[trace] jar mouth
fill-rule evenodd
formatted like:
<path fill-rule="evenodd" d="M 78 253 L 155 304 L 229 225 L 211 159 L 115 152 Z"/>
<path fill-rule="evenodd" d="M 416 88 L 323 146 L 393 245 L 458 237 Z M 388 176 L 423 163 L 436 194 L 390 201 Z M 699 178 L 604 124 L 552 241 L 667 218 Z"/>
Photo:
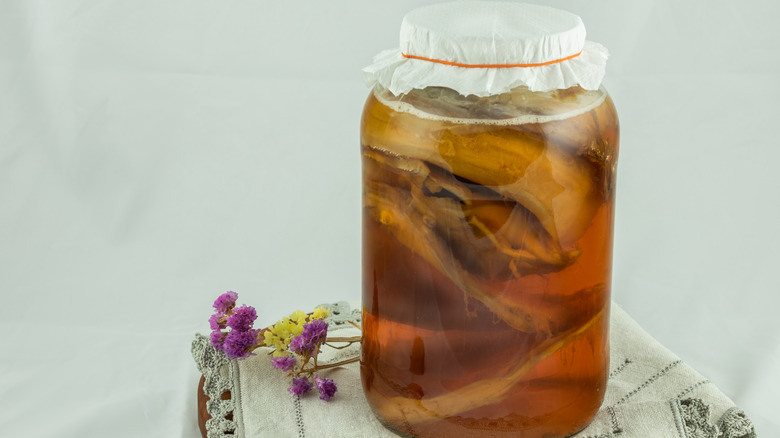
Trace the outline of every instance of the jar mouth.
<path fill-rule="evenodd" d="M 452 88 L 433 86 L 411 90 L 405 94 L 396 95 L 380 84 L 376 84 L 372 92 L 381 103 L 398 112 L 410 113 L 420 118 L 443 121 L 455 124 L 472 124 L 515 125 L 564 120 L 583 114 L 601 105 L 608 95 L 603 86 L 595 90 L 586 90 L 579 86 L 549 91 L 532 91 L 526 86 L 516 87 L 506 93 L 481 97 L 474 95 L 464 96 Z"/>

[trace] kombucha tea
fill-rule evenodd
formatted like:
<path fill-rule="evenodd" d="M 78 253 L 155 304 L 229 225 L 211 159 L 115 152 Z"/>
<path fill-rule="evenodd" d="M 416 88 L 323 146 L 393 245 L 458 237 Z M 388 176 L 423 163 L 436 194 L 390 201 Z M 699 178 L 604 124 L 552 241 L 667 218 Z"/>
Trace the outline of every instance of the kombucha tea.
<path fill-rule="evenodd" d="M 461 96 L 446 88 L 430 87 L 397 97 L 377 85 L 365 104 L 361 127 L 363 175 L 363 330 L 361 374 L 366 397 L 381 423 L 402 436 L 425 437 L 564 437 L 584 428 L 596 414 L 606 389 L 609 353 L 608 338 L 615 176 L 618 148 L 618 121 L 612 101 L 603 89 L 589 92 L 578 87 L 541 93 L 519 88 L 509 93 L 482 98 Z"/>

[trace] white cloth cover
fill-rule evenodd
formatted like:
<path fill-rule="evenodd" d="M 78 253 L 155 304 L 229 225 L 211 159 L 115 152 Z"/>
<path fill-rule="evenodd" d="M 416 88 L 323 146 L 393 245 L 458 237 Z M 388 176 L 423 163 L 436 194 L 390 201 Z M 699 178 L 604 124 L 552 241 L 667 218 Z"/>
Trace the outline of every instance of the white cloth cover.
<path fill-rule="evenodd" d="M 533 91 L 544 91 L 569 88 L 578 84 L 586 89 L 597 90 L 604 76 L 608 52 L 603 46 L 585 40 L 586 32 L 582 20 L 576 15 L 549 7 L 516 3 L 477 1 L 460 1 L 432 5 L 413 10 L 404 17 L 401 27 L 400 48 L 381 52 L 374 59 L 374 63 L 363 70 L 367 84 L 372 87 L 377 82 L 397 95 L 429 86 L 441 86 L 451 88 L 464 95 L 484 96 L 503 93 L 519 86 L 527 86 Z"/>
<path fill-rule="evenodd" d="M 742 411 L 712 383 L 683 362 L 644 331 L 631 317 L 613 303 L 611 315 L 611 367 L 608 386 L 603 404 L 594 421 L 584 430 L 571 438 L 717 438 L 752 438 L 756 436 L 752 423 Z M 220 365 L 213 369 L 200 369 L 207 374 L 213 372 L 219 374 L 232 385 L 233 401 L 224 403 L 234 407 L 234 422 L 221 421 L 236 431 L 235 435 L 214 430 L 209 432 L 208 438 L 259 438 L 263 437 L 331 438 L 398 437 L 382 426 L 374 416 L 363 394 L 357 362 L 331 371 L 326 376 L 334 379 L 339 387 L 334 399 L 326 403 L 318 399 L 315 391 L 298 398 L 287 391 L 288 382 L 280 371 L 273 369 L 268 355 L 261 352 L 257 356 Z M 193 354 L 200 367 L 204 367 L 201 355 L 213 353 L 206 337 L 200 337 L 193 344 Z M 323 349 L 322 362 L 340 360 L 357 352 L 355 346 L 347 350 Z M 331 324 L 334 337 L 359 335 L 359 330 L 345 324 Z M 350 314 L 346 303 L 338 303 L 339 314 Z"/>

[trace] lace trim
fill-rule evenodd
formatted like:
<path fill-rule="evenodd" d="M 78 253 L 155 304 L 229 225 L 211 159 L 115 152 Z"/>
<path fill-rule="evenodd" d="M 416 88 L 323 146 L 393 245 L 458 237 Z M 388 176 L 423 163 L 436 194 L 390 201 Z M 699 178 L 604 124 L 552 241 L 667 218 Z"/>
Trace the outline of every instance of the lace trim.
<path fill-rule="evenodd" d="M 677 404 L 682 422 L 682 425 L 678 424 L 678 429 L 682 429 L 684 438 L 714 438 L 718 436 L 718 428 L 709 422 L 710 412 L 711 408 L 700 399 L 696 398 L 687 398 L 689 399 L 680 400 Z"/>
<path fill-rule="evenodd" d="M 754 426 L 744 412 L 735 407 L 728 410 L 716 425 L 710 423 L 711 407 L 698 398 L 690 398 L 682 400 L 676 399 L 672 401 L 672 409 L 680 438 L 756 438 Z"/>
<path fill-rule="evenodd" d="M 234 371 L 233 367 L 229 366 L 229 360 L 226 355 L 218 351 L 212 346 L 209 338 L 197 333 L 196 338 L 192 343 L 191 352 L 198 369 L 205 376 L 205 382 L 203 388 L 205 394 L 210 398 L 206 404 L 207 410 L 211 418 L 205 422 L 208 438 L 235 438 L 236 422 L 225 418 L 235 410 L 235 403 L 233 399 L 225 400 L 220 399 L 223 393 L 229 391 L 233 394 Z"/>
<path fill-rule="evenodd" d="M 360 308 L 355 309 L 351 309 L 350 304 L 345 301 L 341 301 L 334 303 L 322 304 L 319 306 L 328 309 L 331 311 L 329 316 L 324 320 L 329 323 L 330 329 L 339 328 L 345 326 L 350 325 L 348 321 L 351 321 L 359 324 L 361 322 L 362 312 Z"/>
<path fill-rule="evenodd" d="M 743 411 L 735 407 L 728 410 L 721 419 L 718 424 L 722 438 L 756 438 L 756 433 L 752 422 Z"/>

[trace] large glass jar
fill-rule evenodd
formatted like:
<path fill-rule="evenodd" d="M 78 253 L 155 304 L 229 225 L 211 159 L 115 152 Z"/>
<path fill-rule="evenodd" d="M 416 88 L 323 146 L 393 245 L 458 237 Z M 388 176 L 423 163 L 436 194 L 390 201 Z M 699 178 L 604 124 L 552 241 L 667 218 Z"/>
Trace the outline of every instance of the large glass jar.
<path fill-rule="evenodd" d="M 448 87 L 430 86 L 396 94 L 377 83 L 366 100 L 361 123 L 361 146 L 363 169 L 363 331 L 361 374 L 366 397 L 381 423 L 403 435 L 421 437 L 565 437 L 585 427 L 597 413 L 606 388 L 609 356 L 608 335 L 616 165 L 618 150 L 618 120 L 612 101 L 604 89 L 587 90 L 578 85 L 562 89 L 531 91 L 526 85 L 488 96 L 465 95 Z"/>

